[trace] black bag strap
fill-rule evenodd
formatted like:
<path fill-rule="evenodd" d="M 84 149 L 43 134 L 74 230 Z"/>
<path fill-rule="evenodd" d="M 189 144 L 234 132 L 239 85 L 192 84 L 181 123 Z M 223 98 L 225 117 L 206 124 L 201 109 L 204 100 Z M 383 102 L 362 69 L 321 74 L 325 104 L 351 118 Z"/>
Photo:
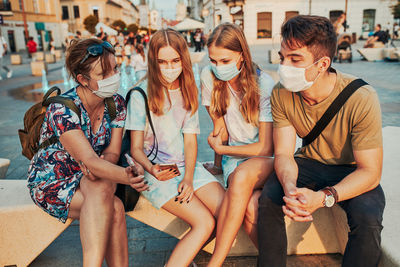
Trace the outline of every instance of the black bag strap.
<path fill-rule="evenodd" d="M 326 127 L 341 108 L 355 91 L 359 88 L 363 86 L 369 84 L 361 79 L 355 79 L 346 86 L 342 91 L 335 99 L 322 116 L 311 131 L 304 137 L 301 139 L 303 140 L 302 147 L 306 146 L 314 141 L 321 133 Z"/>
<path fill-rule="evenodd" d="M 154 153 L 153 159 L 152 160 L 148 159 L 152 162 L 156 159 L 158 152 L 158 142 L 153 124 L 151 117 L 150 110 L 148 105 L 148 101 L 147 96 L 143 89 L 139 87 L 135 87 L 131 89 L 130 89 L 127 94 L 126 97 L 126 101 L 127 105 L 128 105 L 131 95 L 131 94 L 133 91 L 137 91 L 143 96 L 145 104 L 146 114 L 150 126 L 153 133 L 154 139 L 153 139 L 154 144 L 151 151 L 148 153 L 147 157 L 148 157 Z M 128 130 L 128 136 L 130 136 Z"/>

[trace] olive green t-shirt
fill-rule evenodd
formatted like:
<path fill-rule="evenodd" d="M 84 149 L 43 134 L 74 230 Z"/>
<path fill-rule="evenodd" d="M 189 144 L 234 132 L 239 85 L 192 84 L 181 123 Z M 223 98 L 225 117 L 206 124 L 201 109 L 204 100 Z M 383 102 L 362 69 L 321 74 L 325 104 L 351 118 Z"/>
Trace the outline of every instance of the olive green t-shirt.
<path fill-rule="evenodd" d="M 382 137 L 381 114 L 380 106 L 377 94 L 371 86 L 366 85 L 359 88 L 348 100 L 318 137 L 309 145 L 298 150 L 295 155 L 301 157 L 313 159 L 325 164 L 335 165 L 346 164 L 355 164 L 353 150 L 364 150 L 382 147 Z M 295 129 L 298 136 L 302 138 L 306 136 L 312 129 L 330 105 L 342 90 L 352 81 L 357 78 L 353 76 L 337 71 L 337 78 L 335 86 L 330 96 L 321 102 L 311 106 L 303 99 L 300 93 L 293 93 L 285 89 L 278 83 L 275 87 L 272 93 L 271 100 L 273 120 L 273 125 L 277 128 L 292 125 Z"/>

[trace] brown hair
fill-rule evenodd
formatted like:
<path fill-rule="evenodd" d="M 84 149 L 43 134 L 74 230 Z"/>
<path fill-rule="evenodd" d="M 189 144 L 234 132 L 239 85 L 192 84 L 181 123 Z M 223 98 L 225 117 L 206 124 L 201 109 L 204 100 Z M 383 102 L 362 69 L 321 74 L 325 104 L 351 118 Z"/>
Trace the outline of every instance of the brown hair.
<path fill-rule="evenodd" d="M 96 38 L 91 38 L 87 39 L 73 39 L 70 44 L 66 52 L 66 58 L 65 60 L 66 64 L 66 68 L 70 75 L 77 81 L 77 75 L 80 74 L 90 77 L 90 73 L 93 67 L 92 64 L 99 59 L 100 59 L 101 64 L 103 72 L 102 73 L 103 76 L 107 75 L 112 69 L 109 55 L 111 54 L 114 55 L 115 53 L 114 49 L 108 48 L 103 47 L 103 53 L 98 56 L 89 56 L 82 64 L 81 62 L 87 53 L 87 48 L 95 44 L 101 44 L 104 42 Z"/>
<path fill-rule="evenodd" d="M 297 49 L 306 46 L 312 54 L 315 61 L 325 56 L 330 56 L 331 62 L 336 52 L 337 46 L 337 40 L 336 33 L 332 24 L 327 18 L 319 16 L 299 15 L 290 19 L 282 25 L 281 31 L 283 44 L 291 49 Z"/>
<path fill-rule="evenodd" d="M 194 77 L 189 53 L 186 42 L 180 33 L 172 29 L 168 28 L 157 31 L 152 37 L 149 44 L 148 57 L 148 91 L 149 107 L 152 112 L 158 116 L 163 115 L 164 97 L 165 91 L 169 100 L 169 94 L 167 89 L 165 88 L 167 84 L 162 77 L 157 58 L 158 58 L 158 53 L 161 48 L 168 46 L 172 47 L 180 55 L 182 67 L 182 72 L 178 78 L 179 80 L 181 91 L 183 98 L 184 108 L 189 111 L 190 109 L 193 115 L 198 109 L 198 97 L 197 88 Z"/>
<path fill-rule="evenodd" d="M 245 121 L 258 127 L 259 105 L 260 98 L 255 67 L 252 61 L 250 51 L 243 32 L 239 26 L 231 23 L 223 23 L 216 27 L 209 37 L 207 43 L 208 48 L 212 45 L 241 53 L 243 58 L 243 63 L 241 72 L 239 74 L 238 81 L 240 84 L 240 90 L 242 90 L 243 96 L 239 109 Z M 229 91 L 227 82 L 217 79 L 213 72 L 212 73 L 214 78 L 210 111 L 211 116 L 218 118 L 225 115 L 229 104 Z"/>
<path fill-rule="evenodd" d="M 144 62 L 145 60 L 144 46 L 141 44 L 137 44 L 135 48 L 136 48 L 138 54 L 139 53 L 142 57 Z"/>

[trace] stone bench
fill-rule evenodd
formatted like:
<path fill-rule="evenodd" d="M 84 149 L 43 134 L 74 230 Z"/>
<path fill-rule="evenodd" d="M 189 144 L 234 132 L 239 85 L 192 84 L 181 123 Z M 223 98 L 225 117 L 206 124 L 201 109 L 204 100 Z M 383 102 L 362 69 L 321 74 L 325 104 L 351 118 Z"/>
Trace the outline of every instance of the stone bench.
<path fill-rule="evenodd" d="M 384 48 L 382 54 L 383 52 L 383 58 L 389 60 L 399 60 L 400 49 L 398 48 L 391 47 L 389 48 Z"/>
<path fill-rule="evenodd" d="M 70 219 L 64 224 L 60 222 L 46 213 L 34 204 L 30 197 L 28 189 L 25 180 L 0 180 L 0 266 L 27 266 L 63 232 L 70 224 L 73 221 Z"/>
<path fill-rule="evenodd" d="M 10 164 L 10 160 L 8 159 L 0 158 L 0 179 L 6 178 L 5 177 L 7 173 L 8 168 Z"/>
<path fill-rule="evenodd" d="M 381 48 L 361 48 L 357 50 L 367 61 L 372 61 L 370 62 L 382 60 L 384 59 L 383 52 L 384 48 L 383 47 Z"/>
<path fill-rule="evenodd" d="M 45 62 L 48 63 L 55 63 L 56 61 L 56 56 L 53 54 L 46 53 L 45 56 Z"/>
<path fill-rule="evenodd" d="M 22 64 L 22 59 L 21 55 L 17 54 L 12 54 L 10 57 L 11 64 L 14 65 L 18 65 Z"/>
<path fill-rule="evenodd" d="M 42 61 L 33 61 L 30 63 L 31 67 L 32 75 L 35 76 L 42 76 L 42 70 L 45 70 L 47 73 L 47 66 L 46 62 Z"/>

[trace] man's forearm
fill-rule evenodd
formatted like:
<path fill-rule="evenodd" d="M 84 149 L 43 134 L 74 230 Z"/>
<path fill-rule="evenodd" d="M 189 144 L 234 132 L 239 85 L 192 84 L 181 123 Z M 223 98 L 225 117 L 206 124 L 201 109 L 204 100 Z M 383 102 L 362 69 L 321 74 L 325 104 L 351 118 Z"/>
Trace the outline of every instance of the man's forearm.
<path fill-rule="evenodd" d="M 290 183 L 291 184 L 295 186 L 296 186 L 297 179 L 298 175 L 298 167 L 295 161 L 293 156 L 281 155 L 276 155 L 275 157 L 274 166 L 277 176 L 281 184 L 284 188 L 285 190 L 285 185 Z"/>

